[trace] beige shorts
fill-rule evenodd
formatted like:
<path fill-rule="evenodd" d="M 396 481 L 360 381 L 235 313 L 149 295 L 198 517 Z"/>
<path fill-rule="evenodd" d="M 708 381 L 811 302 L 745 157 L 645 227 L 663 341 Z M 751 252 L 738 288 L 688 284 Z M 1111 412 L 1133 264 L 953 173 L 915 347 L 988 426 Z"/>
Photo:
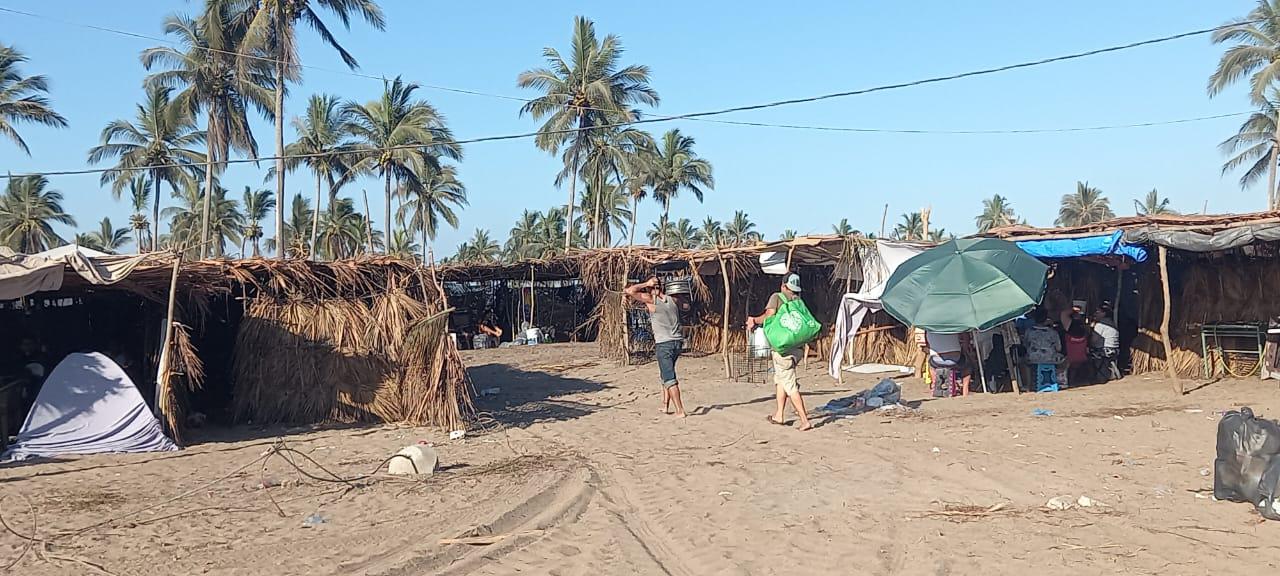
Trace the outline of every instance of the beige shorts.
<path fill-rule="evenodd" d="M 789 351 L 785 354 L 780 354 L 776 351 L 772 351 L 772 356 L 775 384 L 788 394 L 798 391 L 798 384 L 796 370 L 798 359 L 794 351 Z"/>

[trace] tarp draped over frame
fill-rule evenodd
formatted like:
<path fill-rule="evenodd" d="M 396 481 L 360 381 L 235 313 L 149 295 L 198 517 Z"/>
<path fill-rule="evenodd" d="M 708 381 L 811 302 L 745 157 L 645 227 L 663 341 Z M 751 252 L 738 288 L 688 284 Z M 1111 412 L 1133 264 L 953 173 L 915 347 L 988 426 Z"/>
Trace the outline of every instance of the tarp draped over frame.
<path fill-rule="evenodd" d="M 880 301 L 886 281 L 900 265 L 926 249 L 926 246 L 877 240 L 874 251 L 866 249 L 861 258 L 863 284 L 857 293 L 845 294 L 836 315 L 828 373 L 834 378 L 839 378 L 844 356 L 844 351 L 860 329 L 868 313 L 882 310 Z"/>
<path fill-rule="evenodd" d="M 1123 231 L 1117 231 L 1113 233 L 1095 236 L 1014 241 L 1017 246 L 1032 256 L 1044 259 L 1085 257 L 1090 256 L 1125 256 L 1136 262 L 1144 262 L 1148 257 L 1148 252 L 1144 247 L 1131 244 Z"/>
<path fill-rule="evenodd" d="M 80 454 L 149 452 L 178 450 L 173 442 L 165 435 L 157 418 L 151 413 L 136 386 L 119 365 L 100 353 L 72 353 L 56 366 L 43 385 L 13 447 L 2 456 L 5 460 Z"/>
<path fill-rule="evenodd" d="M 1125 242 L 1133 244 L 1148 243 L 1161 245 L 1178 250 L 1193 252 L 1210 252 L 1227 250 L 1241 247 L 1260 242 L 1280 241 L 1280 224 L 1268 223 L 1264 224 L 1243 225 L 1210 233 L 1199 232 L 1190 230 L 1163 230 L 1153 227 L 1147 227 L 1123 231 Z"/>
<path fill-rule="evenodd" d="M 60 290 L 67 266 L 87 281 L 96 285 L 105 285 L 117 283 L 129 275 L 148 255 L 117 256 L 107 255 L 80 247 L 69 250 L 62 247 L 33 255 L 13 254 L 0 256 L 0 301 L 18 299 L 37 292 Z"/>

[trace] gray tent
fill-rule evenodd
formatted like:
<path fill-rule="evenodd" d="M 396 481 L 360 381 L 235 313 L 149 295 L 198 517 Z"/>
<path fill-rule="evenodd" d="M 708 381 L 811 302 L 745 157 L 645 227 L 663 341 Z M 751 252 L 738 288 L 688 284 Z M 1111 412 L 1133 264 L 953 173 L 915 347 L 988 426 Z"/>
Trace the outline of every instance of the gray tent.
<path fill-rule="evenodd" d="M 0 457 L 4 460 L 77 454 L 166 451 L 178 450 L 176 446 L 164 433 L 160 423 L 151 413 L 137 388 L 121 367 L 104 355 L 97 353 L 72 353 L 60 362 L 45 381 L 14 445 Z"/>

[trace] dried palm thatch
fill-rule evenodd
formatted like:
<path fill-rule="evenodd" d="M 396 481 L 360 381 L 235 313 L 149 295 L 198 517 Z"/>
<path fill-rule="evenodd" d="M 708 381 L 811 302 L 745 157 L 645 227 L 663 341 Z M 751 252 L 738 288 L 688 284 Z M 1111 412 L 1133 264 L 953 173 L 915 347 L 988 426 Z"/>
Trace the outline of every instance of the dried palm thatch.
<path fill-rule="evenodd" d="M 459 426 L 471 404 L 458 352 L 447 341 L 443 289 L 410 264 L 392 261 L 375 263 L 342 261 L 333 263 L 283 262 L 277 266 L 231 267 L 239 281 L 257 288 L 247 302 L 233 351 L 233 412 L 237 419 L 264 422 L 355 422 L 396 421 L 447 426 Z"/>
<path fill-rule="evenodd" d="M 185 409 L 187 393 L 197 390 L 204 384 L 204 367 L 190 339 L 187 326 L 175 322 L 168 354 L 172 358 L 171 369 L 161 376 L 159 387 L 158 409 L 165 419 L 165 426 L 178 444 L 183 444 L 182 431 L 185 420 Z"/>
<path fill-rule="evenodd" d="M 1198 256 L 1182 255 L 1169 263 L 1173 298 L 1170 327 L 1173 356 L 1172 361 L 1175 372 L 1184 377 L 1198 377 L 1204 374 L 1204 360 L 1201 354 L 1200 330 L 1205 324 L 1226 323 L 1259 323 L 1280 314 L 1280 300 L 1270 297 L 1267 287 L 1280 286 L 1280 259 L 1250 257 L 1239 251 Z M 1164 371 L 1168 364 L 1160 339 L 1159 328 L 1163 305 L 1158 270 L 1153 270 L 1140 279 L 1139 293 L 1141 304 L 1138 335 L 1132 346 L 1132 368 L 1135 373 Z M 1248 373 L 1253 368 L 1256 358 L 1220 358 L 1215 354 L 1210 363 L 1211 376 Z"/>

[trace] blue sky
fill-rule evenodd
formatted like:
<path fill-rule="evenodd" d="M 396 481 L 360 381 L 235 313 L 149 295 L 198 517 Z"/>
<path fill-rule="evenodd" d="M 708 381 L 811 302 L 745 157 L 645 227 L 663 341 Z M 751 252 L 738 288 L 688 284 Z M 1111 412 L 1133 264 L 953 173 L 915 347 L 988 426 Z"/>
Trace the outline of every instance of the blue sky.
<path fill-rule="evenodd" d="M 383 1 L 389 27 L 380 33 L 359 24 L 339 36 L 366 73 L 503 95 L 530 97 L 515 86 L 517 73 L 540 64 L 543 46 L 567 47 L 575 14 L 593 18 L 600 32 L 620 35 L 627 50 L 625 61 L 648 64 L 662 99 L 658 114 L 678 114 L 873 86 L 1064 54 L 1218 25 L 1248 12 L 1252 0 L 1173 0 L 1045 2 L 819 2 L 784 4 L 755 2 L 535 3 Z M 1069 134 L 997 135 L 849 134 L 741 127 L 691 121 L 649 124 L 651 132 L 676 127 L 697 139 L 697 150 L 714 164 L 717 186 L 700 205 L 691 197 L 677 199 L 672 214 L 699 222 L 708 214 L 722 221 L 745 209 L 768 239 L 788 228 L 822 234 L 843 217 L 863 231 L 878 231 L 885 202 L 891 227 L 900 214 L 932 205 L 934 223 L 956 233 L 970 233 L 982 199 L 999 193 L 1035 225 L 1051 225 L 1061 196 L 1083 179 L 1105 191 L 1118 214 L 1132 214 L 1134 200 L 1155 187 L 1182 211 L 1250 211 L 1264 209 L 1264 187 L 1241 191 L 1234 175 L 1221 176 L 1217 144 L 1236 130 L 1241 117 L 1179 125 Z M 925 129 L 1017 129 L 1123 124 L 1248 111 L 1243 87 L 1209 100 L 1204 85 L 1222 49 L 1202 36 L 1091 58 L 953 82 L 725 116 L 733 120 L 857 127 Z M 81 168 L 102 127 L 113 118 L 132 118 L 145 73 L 136 56 L 155 42 L 1 13 L 0 42 L 16 45 L 30 57 L 24 71 L 50 76 L 54 106 L 71 121 L 69 130 L 23 127 L 32 157 L 0 141 L 0 170 L 17 173 Z M 568 194 L 552 184 L 558 161 L 523 140 L 471 144 L 459 169 L 471 198 L 457 231 L 445 230 L 435 244 L 445 255 L 480 227 L 502 240 L 521 210 L 562 204 Z M 1 6 L 158 37 L 165 14 L 199 10 L 199 0 L 156 0 L 121 3 L 83 0 L 0 1 Z M 519 102 L 426 89 L 419 93 L 443 111 L 459 139 L 531 131 L 538 123 L 518 116 Z M 97 175 L 55 177 L 82 229 L 92 229 L 103 215 L 124 226 L 129 210 L 98 185 Z M 372 99 L 381 88 L 379 81 L 309 69 L 285 105 L 290 116 L 300 113 L 311 93 L 325 92 L 360 101 Z M 301 51 L 304 64 L 341 71 L 338 55 L 307 33 Z M 223 183 L 238 196 L 246 183 L 261 187 L 263 168 L 241 165 L 230 170 Z M 373 215 L 382 215 L 381 186 L 370 179 L 343 190 L 349 196 L 368 188 Z M 297 172 L 287 182 L 288 192 L 312 192 L 313 178 Z M 256 134 L 264 154 L 273 150 L 270 126 L 260 121 Z M 642 230 L 657 218 L 659 207 L 651 203 L 641 207 Z"/>

